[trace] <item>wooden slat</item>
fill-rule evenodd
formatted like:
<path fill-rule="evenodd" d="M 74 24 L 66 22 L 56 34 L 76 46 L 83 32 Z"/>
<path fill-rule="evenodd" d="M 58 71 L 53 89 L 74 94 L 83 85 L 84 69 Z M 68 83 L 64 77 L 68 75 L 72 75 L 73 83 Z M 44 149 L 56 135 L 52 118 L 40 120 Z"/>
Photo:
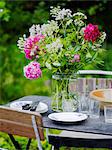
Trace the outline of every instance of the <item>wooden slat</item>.
<path fill-rule="evenodd" d="M 107 88 L 112 88 L 112 78 L 107 78 Z"/>
<path fill-rule="evenodd" d="M 72 80 L 70 80 L 69 85 L 69 92 L 72 92 L 70 93 L 75 92 L 77 91 L 77 78 L 76 80 L 74 79 Z"/>
<path fill-rule="evenodd" d="M 86 78 L 78 78 L 77 85 L 77 90 L 78 92 L 85 93 L 86 91 Z"/>
<path fill-rule="evenodd" d="M 36 112 L 22 111 L 14 110 L 10 108 L 4 107 L 0 107 L 0 131 L 7 132 L 5 133 L 13 134 L 17 135 L 24 136 L 31 138 L 35 138 L 35 136 L 32 125 L 31 116 L 34 115 L 35 115 L 37 125 L 41 141 L 42 140 L 44 140 L 44 136 L 42 126 L 42 118 L 40 114 Z"/>
<path fill-rule="evenodd" d="M 101 89 L 106 88 L 106 79 L 104 78 L 98 78 L 98 89 Z"/>
<path fill-rule="evenodd" d="M 87 78 L 86 82 L 87 86 L 87 92 L 89 92 L 96 89 L 96 78 Z"/>
<path fill-rule="evenodd" d="M 30 126 L 25 125 L 27 124 L 20 124 L 16 122 L 13 122 L 5 120 L 1 119 L 3 120 L 0 120 L 0 131 L 8 133 L 8 134 L 12 134 L 26 137 L 31 138 L 35 138 L 35 135 L 32 127 Z"/>
<path fill-rule="evenodd" d="M 34 112 L 22 110 L 17 110 L 7 107 L 0 107 L 0 119 L 5 119 L 11 121 L 16 121 L 14 122 L 18 121 L 19 123 L 23 122 L 21 123 L 26 124 L 32 125 L 31 119 L 31 115 L 35 115 L 36 116 L 36 120 L 38 125 L 41 125 L 42 120 L 41 122 L 41 116 L 38 112 Z"/>

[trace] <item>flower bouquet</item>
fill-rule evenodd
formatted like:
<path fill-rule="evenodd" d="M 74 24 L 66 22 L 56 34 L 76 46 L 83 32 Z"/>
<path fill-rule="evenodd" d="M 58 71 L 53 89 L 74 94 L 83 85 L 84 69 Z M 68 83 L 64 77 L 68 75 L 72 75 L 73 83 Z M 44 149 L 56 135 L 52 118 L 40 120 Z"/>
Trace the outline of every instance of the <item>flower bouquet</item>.
<path fill-rule="evenodd" d="M 26 59 L 32 60 L 28 65 L 24 67 L 24 76 L 29 79 L 36 79 L 42 76 L 42 71 L 45 67 L 52 72 L 53 76 L 53 80 L 55 80 L 55 84 L 53 81 L 53 98 L 55 101 L 52 106 L 58 110 L 62 111 L 63 107 L 63 99 L 77 99 L 74 90 L 70 90 L 70 85 L 72 81 L 76 81 L 76 74 L 78 70 L 82 69 L 89 64 L 95 63 L 99 63 L 99 59 L 97 59 L 98 54 L 102 50 L 101 47 L 103 43 L 106 36 L 105 32 L 101 32 L 98 28 L 98 26 L 90 23 L 86 25 L 85 21 L 88 17 L 86 15 L 80 12 L 74 13 L 69 9 L 62 9 L 58 6 L 59 7 L 51 7 L 50 14 L 53 19 L 42 25 L 38 24 L 39 25 L 33 25 L 29 30 L 30 34 L 27 38 L 25 34 L 24 36 L 19 38 L 18 42 L 18 46 L 25 55 Z M 73 104 L 73 110 L 75 108 Z"/>

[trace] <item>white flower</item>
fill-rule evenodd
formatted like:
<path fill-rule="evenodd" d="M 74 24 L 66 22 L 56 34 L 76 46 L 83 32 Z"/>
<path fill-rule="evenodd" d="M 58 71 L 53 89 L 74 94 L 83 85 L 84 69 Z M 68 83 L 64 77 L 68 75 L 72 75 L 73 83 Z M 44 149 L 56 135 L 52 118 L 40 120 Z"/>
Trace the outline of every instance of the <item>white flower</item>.
<path fill-rule="evenodd" d="M 41 34 L 42 33 L 41 28 L 41 26 L 39 25 L 35 25 L 36 34 Z"/>
<path fill-rule="evenodd" d="M 52 44 L 47 44 L 46 47 L 48 52 L 52 54 L 53 53 L 55 53 L 62 49 L 63 45 L 63 43 L 62 45 L 60 39 L 57 39 L 57 40 L 51 43 Z"/>
<path fill-rule="evenodd" d="M 65 18 L 71 18 L 72 17 L 71 13 L 73 12 L 69 9 L 66 9 L 64 8 L 57 13 L 59 14 L 57 14 L 55 19 L 58 20 L 63 20 Z"/>
<path fill-rule="evenodd" d="M 25 42 L 23 36 L 22 38 L 21 36 L 17 42 L 17 47 L 18 45 L 19 49 L 23 50 L 24 48 L 24 44 Z"/>
<path fill-rule="evenodd" d="M 30 29 L 29 28 L 30 36 L 35 36 L 37 34 L 41 34 L 42 32 L 41 33 L 41 29 L 40 25 L 32 25 Z"/>
<path fill-rule="evenodd" d="M 52 36 L 54 32 L 57 32 L 59 28 L 59 27 L 56 21 L 52 20 L 47 22 L 49 23 L 48 24 L 44 24 L 41 26 L 41 30 L 44 35 Z"/>
<path fill-rule="evenodd" d="M 50 9 L 51 7 L 50 14 L 53 16 L 51 17 L 56 17 L 59 11 L 61 11 L 60 6 L 55 7 L 51 6 Z"/>
<path fill-rule="evenodd" d="M 29 27 L 30 36 L 35 36 L 36 34 L 35 25 L 32 25 L 30 29 Z"/>
<path fill-rule="evenodd" d="M 100 32 L 100 36 L 98 41 L 100 45 L 101 44 L 104 42 L 104 41 L 106 37 L 106 33 L 104 32 Z"/>
<path fill-rule="evenodd" d="M 50 7 L 52 8 L 50 12 L 51 15 L 53 15 L 51 16 L 55 18 L 55 20 L 61 20 L 65 18 L 71 18 L 72 17 L 71 13 L 73 12 L 69 9 L 65 9 L 64 7 L 61 11 L 60 6 L 57 7 Z"/>
<path fill-rule="evenodd" d="M 79 19 L 75 19 L 74 22 L 76 26 L 83 26 L 84 24 L 84 22 L 83 21 Z"/>
<path fill-rule="evenodd" d="M 24 40 L 28 39 L 27 38 L 25 33 L 23 36 Z"/>
<path fill-rule="evenodd" d="M 104 32 L 102 32 L 100 38 L 102 41 L 103 43 L 106 37 L 106 33 Z"/>
<path fill-rule="evenodd" d="M 67 21 L 66 26 L 69 26 L 72 22 L 74 20 L 70 19 L 71 20 Z"/>
<path fill-rule="evenodd" d="M 47 35 L 47 33 L 49 29 L 49 24 L 43 24 L 41 27 L 41 32 L 45 35 Z"/>
<path fill-rule="evenodd" d="M 84 14 L 80 12 L 76 12 L 78 13 L 74 13 L 73 16 L 77 16 L 82 18 L 80 19 L 87 19 L 87 16 Z"/>

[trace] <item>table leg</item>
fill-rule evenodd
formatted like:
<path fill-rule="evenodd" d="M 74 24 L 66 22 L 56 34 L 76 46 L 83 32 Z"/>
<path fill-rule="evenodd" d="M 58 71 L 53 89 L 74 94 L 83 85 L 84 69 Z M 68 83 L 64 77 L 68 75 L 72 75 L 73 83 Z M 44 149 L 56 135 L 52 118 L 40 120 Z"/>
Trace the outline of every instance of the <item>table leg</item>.
<path fill-rule="evenodd" d="M 59 147 L 55 146 L 52 146 L 52 150 L 59 150 Z"/>

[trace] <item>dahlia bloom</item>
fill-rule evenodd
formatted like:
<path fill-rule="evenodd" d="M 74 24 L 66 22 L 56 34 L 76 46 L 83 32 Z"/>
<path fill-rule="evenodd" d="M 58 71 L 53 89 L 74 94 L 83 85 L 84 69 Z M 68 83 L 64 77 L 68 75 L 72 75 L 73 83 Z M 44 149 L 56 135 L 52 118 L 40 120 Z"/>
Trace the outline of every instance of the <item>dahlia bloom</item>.
<path fill-rule="evenodd" d="M 95 42 L 100 35 L 100 32 L 97 25 L 89 24 L 85 27 L 84 32 L 84 38 L 85 40 Z"/>
<path fill-rule="evenodd" d="M 34 61 L 28 64 L 28 65 L 24 67 L 24 76 L 27 78 L 32 80 L 33 79 L 37 79 L 37 78 L 41 77 L 42 73 L 41 69 L 40 68 L 40 64 L 38 62 Z"/>
<path fill-rule="evenodd" d="M 31 36 L 27 38 L 24 44 L 24 48 L 25 56 L 26 58 L 31 60 L 33 58 L 36 56 L 38 51 L 39 51 L 39 47 L 37 45 L 40 40 L 44 38 L 44 36 L 42 35 L 38 35 L 34 36 Z"/>

